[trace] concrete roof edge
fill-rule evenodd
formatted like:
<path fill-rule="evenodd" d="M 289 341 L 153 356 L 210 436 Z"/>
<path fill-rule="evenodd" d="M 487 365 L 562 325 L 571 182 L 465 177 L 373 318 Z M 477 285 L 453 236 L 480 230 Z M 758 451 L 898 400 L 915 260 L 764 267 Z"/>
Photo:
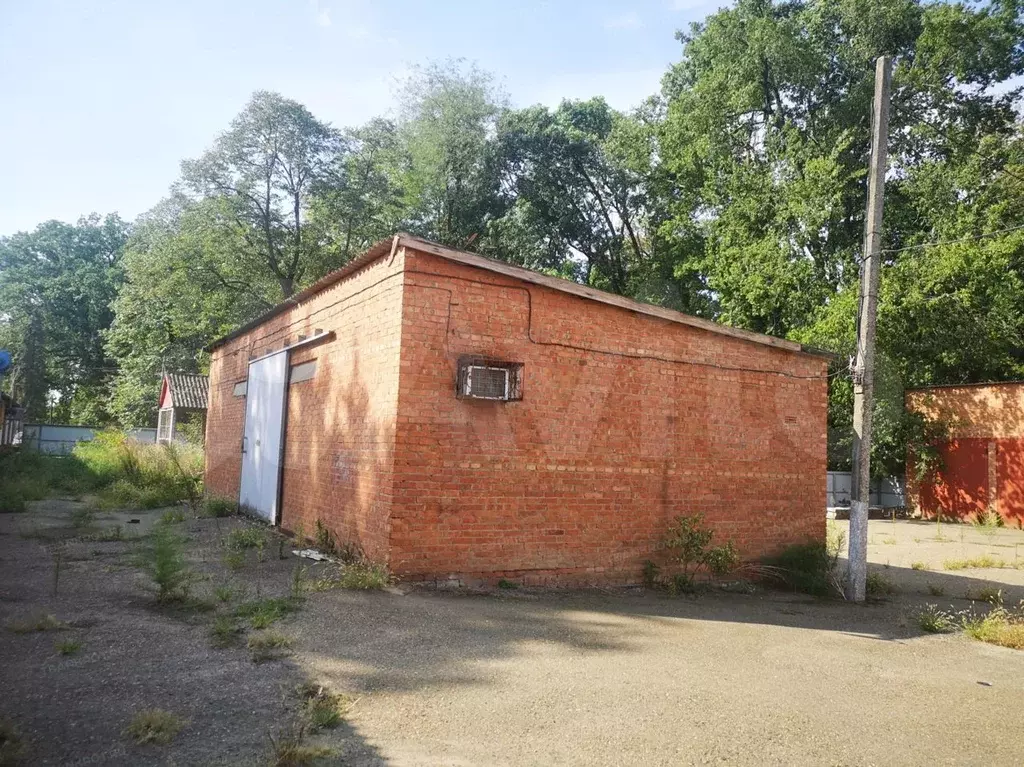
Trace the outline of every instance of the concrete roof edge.
<path fill-rule="evenodd" d="M 212 342 L 205 349 L 210 351 L 242 335 L 291 307 L 299 305 L 306 299 L 395 250 L 400 244 L 456 262 L 483 269 L 509 277 L 602 303 L 726 336 L 791 352 L 816 356 L 831 360 L 839 358 L 834 353 L 782 338 L 729 326 L 674 310 L 646 303 L 486 257 L 446 246 L 401 231 L 392 237 L 378 242 L 361 255 L 232 332 Z"/>

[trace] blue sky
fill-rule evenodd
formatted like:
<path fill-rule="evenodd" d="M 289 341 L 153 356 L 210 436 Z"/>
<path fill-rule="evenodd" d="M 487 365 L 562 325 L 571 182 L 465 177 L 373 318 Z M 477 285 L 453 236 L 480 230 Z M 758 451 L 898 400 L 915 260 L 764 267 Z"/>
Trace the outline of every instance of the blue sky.
<path fill-rule="evenodd" d="M 254 89 L 271 89 L 305 103 L 317 116 L 339 127 L 357 124 L 391 109 L 394 82 L 413 65 L 433 59 L 465 57 L 497 75 L 516 106 L 603 95 L 616 107 L 628 109 L 656 90 L 662 73 L 681 53 L 673 33 L 725 4 L 725 0 L 653 0 L 630 2 L 530 2 L 473 0 L 252 0 L 245 2 L 214 0 L 32 0 L 0 0 L 0 142 L 5 156 L 0 187 L 0 235 L 28 229 L 49 218 L 71 221 L 88 212 L 118 212 L 129 220 L 157 203 L 177 176 L 180 160 L 200 154 L 243 106 Z"/>

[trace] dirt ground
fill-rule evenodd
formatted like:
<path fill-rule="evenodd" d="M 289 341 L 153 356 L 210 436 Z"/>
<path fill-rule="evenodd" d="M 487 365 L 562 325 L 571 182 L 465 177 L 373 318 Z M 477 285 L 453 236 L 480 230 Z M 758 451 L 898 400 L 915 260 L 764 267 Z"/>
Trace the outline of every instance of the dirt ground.
<path fill-rule="evenodd" d="M 73 501 L 47 501 L 22 514 L 0 516 L 0 620 L 6 625 L 48 612 L 69 625 L 64 630 L 26 633 L 0 631 L 0 717 L 13 724 L 26 743 L 25 764 L 247 765 L 268 763 L 270 736 L 287 729 L 298 713 L 295 685 L 310 680 L 355 699 L 343 724 L 306 740 L 335 750 L 322 764 L 386 765 L 937 764 L 1017 765 L 1024 761 L 1024 745 L 1014 724 L 1024 706 L 1024 652 L 985 645 L 958 635 L 921 635 L 912 616 L 923 602 L 965 608 L 964 595 L 993 583 L 1012 599 L 1024 583 L 1021 569 L 942 570 L 944 561 L 987 554 L 1012 563 L 1024 534 L 1004 529 L 990 534 L 943 524 L 937 541 L 935 524 L 871 522 L 871 565 L 900 589 L 889 602 L 857 606 L 773 592 L 711 593 L 690 599 L 635 591 L 548 593 L 509 590 L 473 595 L 397 590 L 366 592 L 334 590 L 307 593 L 302 609 L 275 626 L 295 639 L 291 654 L 279 660 L 254 664 L 244 646 L 215 650 L 208 639 L 211 622 L 243 597 L 288 594 L 298 558 L 269 546 L 262 564 L 252 555 L 238 572 L 225 568 L 223 540 L 230 529 L 253 524 L 239 519 L 188 520 L 177 526 L 188 534 L 191 565 L 204 576 L 193 593 L 208 600 L 217 588 L 234 588 L 233 600 L 210 611 L 159 608 L 134 560 L 140 541 L 98 542 L 87 537 L 117 523 L 129 534 L 146 529 L 160 513 L 132 512 L 82 530 L 70 527 Z M 135 745 L 121 733 L 137 710 L 164 708 L 188 719 L 183 731 L 167 746 Z M 54 596 L 53 541 L 77 535 L 67 546 Z M 77 655 L 61 656 L 54 644 L 70 637 L 82 642 Z M 912 570 L 914 562 L 928 563 L 932 570 Z"/>

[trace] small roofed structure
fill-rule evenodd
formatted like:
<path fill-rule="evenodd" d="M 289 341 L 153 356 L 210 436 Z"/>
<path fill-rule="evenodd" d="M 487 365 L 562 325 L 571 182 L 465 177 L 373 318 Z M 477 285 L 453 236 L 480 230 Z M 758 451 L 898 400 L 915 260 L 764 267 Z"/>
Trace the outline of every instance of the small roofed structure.
<path fill-rule="evenodd" d="M 209 393 L 208 376 L 178 373 L 164 373 L 162 381 L 158 414 L 157 443 L 167 443 L 186 439 L 189 433 L 202 435 L 205 429 L 205 422 Z M 192 428 L 182 429 L 186 425 Z"/>

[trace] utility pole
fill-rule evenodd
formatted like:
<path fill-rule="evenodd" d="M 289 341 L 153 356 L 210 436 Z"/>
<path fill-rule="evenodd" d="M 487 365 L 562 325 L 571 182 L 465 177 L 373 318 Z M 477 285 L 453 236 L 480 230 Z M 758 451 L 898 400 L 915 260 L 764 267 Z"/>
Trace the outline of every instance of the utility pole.
<path fill-rule="evenodd" d="M 874 359 L 880 252 L 887 151 L 891 71 L 891 57 L 881 55 L 876 64 L 872 127 L 872 143 L 859 302 L 857 352 L 853 375 L 854 392 L 852 478 L 849 543 L 849 559 L 846 586 L 846 599 L 862 603 L 866 596 L 868 517 L 870 497 L 870 466 L 874 376 Z"/>

